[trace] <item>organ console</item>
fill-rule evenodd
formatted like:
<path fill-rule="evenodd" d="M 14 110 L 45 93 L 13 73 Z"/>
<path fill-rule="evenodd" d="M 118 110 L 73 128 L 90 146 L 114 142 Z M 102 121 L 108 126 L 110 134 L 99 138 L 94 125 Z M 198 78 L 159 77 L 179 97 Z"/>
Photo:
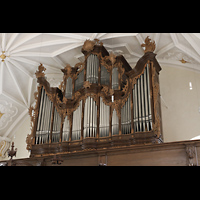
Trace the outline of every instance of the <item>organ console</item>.
<path fill-rule="evenodd" d="M 162 134 L 159 86 L 159 73 L 161 68 L 155 57 L 157 55 L 153 53 L 156 44 L 147 37 L 145 41 L 141 46 L 145 48 L 145 54 L 138 61 L 134 68 L 131 67 L 122 55 L 116 56 L 112 53 L 110 55 L 103 45 L 103 43 L 96 39 L 94 41 L 86 40 L 82 48 L 82 52 L 85 57 L 85 61 L 78 63 L 73 67 L 68 64 L 63 70 L 63 80 L 59 87 L 51 87 L 44 74 L 45 68 L 41 63 L 36 72 L 38 87 L 35 97 L 36 103 L 35 107 L 30 107 L 29 112 L 31 119 L 31 133 L 26 137 L 27 149 L 31 151 L 31 156 L 47 155 L 52 153 L 65 152 L 81 151 L 89 149 L 114 148 L 120 146 L 124 146 L 148 143 L 161 143 L 163 138 Z"/>

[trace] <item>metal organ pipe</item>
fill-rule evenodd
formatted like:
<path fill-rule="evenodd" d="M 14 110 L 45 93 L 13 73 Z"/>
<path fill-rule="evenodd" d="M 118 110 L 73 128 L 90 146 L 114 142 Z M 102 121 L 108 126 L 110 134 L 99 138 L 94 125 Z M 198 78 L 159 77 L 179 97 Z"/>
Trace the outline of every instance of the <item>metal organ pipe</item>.
<path fill-rule="evenodd" d="M 80 90 L 78 89 L 82 88 L 84 81 L 84 68 L 78 75 L 76 80 L 75 81 L 75 91 Z"/>
<path fill-rule="evenodd" d="M 87 59 L 87 64 L 86 77 L 86 81 L 89 81 L 91 83 L 98 83 L 98 75 L 99 61 L 98 57 L 95 55 L 91 54 Z"/>
<path fill-rule="evenodd" d="M 67 98 L 71 98 L 72 96 L 72 81 L 71 77 L 68 77 L 67 81 L 66 82 L 65 96 Z"/>
<path fill-rule="evenodd" d="M 131 132 L 131 114 L 130 99 L 130 95 L 122 109 L 121 110 L 121 126 L 122 134 L 130 134 Z"/>
<path fill-rule="evenodd" d="M 58 113 L 56 108 L 53 109 L 55 109 L 54 114 L 53 128 L 52 135 L 52 142 L 59 142 L 60 136 L 60 130 L 61 122 L 61 118 L 59 114 L 60 113 Z"/>
<path fill-rule="evenodd" d="M 40 144 L 47 143 L 49 140 L 49 136 L 51 124 L 51 115 L 53 104 L 49 99 L 46 93 L 44 88 L 42 86 L 41 92 L 41 96 L 39 112 L 38 119 L 36 134 L 36 144 Z"/>
<path fill-rule="evenodd" d="M 73 117 L 72 132 L 72 140 L 80 140 L 81 134 L 81 123 L 82 107 L 82 99 L 79 104 L 79 106 L 73 113 Z"/>
<path fill-rule="evenodd" d="M 109 85 L 109 84 L 110 80 L 109 82 L 110 76 L 110 75 L 106 68 L 102 65 L 101 66 L 101 84 L 104 85 Z"/>
<path fill-rule="evenodd" d="M 112 135 L 118 135 L 119 133 L 119 118 L 118 118 L 116 110 L 114 108 L 112 116 Z"/>
<path fill-rule="evenodd" d="M 133 91 L 133 95 L 134 123 L 134 132 L 143 132 L 152 130 L 152 117 L 151 112 L 150 93 L 150 86 L 149 69 L 149 65 L 147 64 L 143 74 L 138 78 L 136 83 L 134 86 Z"/>
<path fill-rule="evenodd" d="M 63 132 L 62 141 L 69 141 L 70 126 L 69 121 L 67 116 L 66 115 L 63 127 Z"/>
<path fill-rule="evenodd" d="M 118 88 L 119 81 L 118 78 L 118 68 L 114 67 L 116 68 L 113 68 L 112 73 L 112 89 L 117 90 Z"/>
<path fill-rule="evenodd" d="M 100 98 L 100 123 L 99 127 L 100 131 L 98 132 L 100 132 L 99 137 L 104 137 L 109 136 L 109 119 L 110 107 L 104 104 L 101 96 Z"/>
<path fill-rule="evenodd" d="M 92 97 L 88 96 L 85 102 L 84 113 L 84 129 L 83 134 L 84 132 L 84 138 L 87 137 L 96 137 L 97 127 L 97 107 L 95 102 Z"/>

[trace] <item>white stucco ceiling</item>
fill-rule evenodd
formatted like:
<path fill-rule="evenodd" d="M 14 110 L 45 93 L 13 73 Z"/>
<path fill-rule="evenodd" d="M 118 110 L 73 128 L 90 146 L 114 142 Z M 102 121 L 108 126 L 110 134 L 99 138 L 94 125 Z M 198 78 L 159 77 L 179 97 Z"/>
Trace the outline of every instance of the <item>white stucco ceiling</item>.
<path fill-rule="evenodd" d="M 165 64 L 187 68 L 200 71 L 200 33 L 0 33 L 0 112 L 4 113 L 0 120 L 0 138 L 11 138 L 15 132 L 16 127 L 20 125 L 24 118 L 28 113 L 28 109 L 34 101 L 34 93 L 36 86 L 35 72 L 39 64 L 42 63 L 46 68 L 46 74 L 52 86 L 55 86 L 62 81 L 62 72 L 59 70 L 65 67 L 67 63 L 73 66 L 78 62 L 83 61 L 83 55 L 80 51 L 85 40 L 89 39 L 93 40 L 95 38 L 101 40 L 108 51 L 112 51 L 116 54 L 123 54 L 131 66 L 134 67 L 139 58 L 143 56 L 144 53 L 141 45 L 144 41 L 147 35 L 153 40 L 155 40 L 156 46 L 155 52 L 157 55 L 157 59 L 161 66 Z M 182 58 L 186 63 L 181 63 Z"/>

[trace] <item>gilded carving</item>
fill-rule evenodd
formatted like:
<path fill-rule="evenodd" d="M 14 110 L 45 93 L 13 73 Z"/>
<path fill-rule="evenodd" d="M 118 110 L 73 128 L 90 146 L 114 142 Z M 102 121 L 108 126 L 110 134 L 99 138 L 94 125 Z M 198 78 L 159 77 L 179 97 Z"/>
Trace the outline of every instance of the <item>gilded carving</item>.
<path fill-rule="evenodd" d="M 95 42 L 90 40 L 87 40 L 84 42 L 83 49 L 84 50 L 88 52 L 92 51 L 94 48 Z"/>
<path fill-rule="evenodd" d="M 140 46 L 145 48 L 144 52 L 146 53 L 147 52 L 153 52 L 154 51 L 156 46 L 155 41 L 151 42 L 151 40 L 148 35 L 145 40 L 145 44 L 140 44 L 142 45 Z"/>
<path fill-rule="evenodd" d="M 85 81 L 83 85 L 84 88 L 90 88 L 91 84 L 92 85 L 89 81 Z"/>
<path fill-rule="evenodd" d="M 153 90 L 152 95 L 153 95 L 154 111 L 154 115 L 155 119 L 153 124 L 154 128 L 154 132 L 156 133 L 157 137 L 158 138 L 159 138 L 161 133 L 160 126 L 160 118 L 161 116 L 159 114 L 159 96 L 160 98 L 159 93 L 159 85 L 158 81 L 156 77 L 156 70 L 154 66 L 153 68 L 153 62 L 150 63 L 153 76 L 152 77 L 152 82 Z"/>
<path fill-rule="evenodd" d="M 28 134 L 26 138 L 26 142 L 27 146 L 26 148 L 27 150 L 31 150 L 32 148 L 32 143 L 33 139 L 32 134 Z"/>
<path fill-rule="evenodd" d="M 47 69 L 41 64 L 40 64 L 38 68 L 38 69 L 35 74 L 36 74 L 36 78 L 43 77 L 45 77 L 44 71 Z"/>
<path fill-rule="evenodd" d="M 6 152 L 10 145 L 10 142 L 3 140 L 1 141 L 0 142 L 0 157 L 5 158 L 5 156 Z"/>
<path fill-rule="evenodd" d="M 111 52 L 109 56 L 110 57 L 108 57 L 111 62 L 112 65 L 114 65 L 116 61 L 116 56 Z"/>
<path fill-rule="evenodd" d="M 85 41 L 82 49 L 85 51 L 90 52 L 93 50 L 95 45 L 100 45 L 101 46 L 104 44 L 97 39 L 92 40 L 94 41 L 88 40 Z"/>

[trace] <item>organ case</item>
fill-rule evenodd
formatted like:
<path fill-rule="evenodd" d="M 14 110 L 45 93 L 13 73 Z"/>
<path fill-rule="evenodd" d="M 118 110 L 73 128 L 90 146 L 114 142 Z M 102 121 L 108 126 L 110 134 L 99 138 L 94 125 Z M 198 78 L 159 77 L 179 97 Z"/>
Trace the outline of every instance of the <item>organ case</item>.
<path fill-rule="evenodd" d="M 160 104 L 159 85 L 159 73 L 161 68 L 155 57 L 157 55 L 152 52 L 152 48 L 155 49 L 155 44 L 146 39 L 142 46 L 145 46 L 145 53 L 143 57 L 139 59 L 136 65 L 133 69 L 131 67 L 122 55 L 116 56 L 112 53 L 109 54 L 100 41 L 96 39 L 94 41 L 86 40 L 83 46 L 82 51 L 85 57 L 85 61 L 78 63 L 72 68 L 69 64 L 62 70 L 63 74 L 63 80 L 59 88 L 51 87 L 46 78 L 44 73 L 45 69 L 42 63 L 38 68 L 36 74 L 38 85 L 38 89 L 35 95 L 36 103 L 35 107 L 30 107 L 29 112 L 31 119 L 31 133 L 27 137 L 27 149 L 31 151 L 31 156 L 36 156 L 42 154 L 47 154 L 51 153 L 81 151 L 84 149 L 112 148 L 117 146 L 150 143 L 158 143 L 162 142 L 161 110 Z"/>

